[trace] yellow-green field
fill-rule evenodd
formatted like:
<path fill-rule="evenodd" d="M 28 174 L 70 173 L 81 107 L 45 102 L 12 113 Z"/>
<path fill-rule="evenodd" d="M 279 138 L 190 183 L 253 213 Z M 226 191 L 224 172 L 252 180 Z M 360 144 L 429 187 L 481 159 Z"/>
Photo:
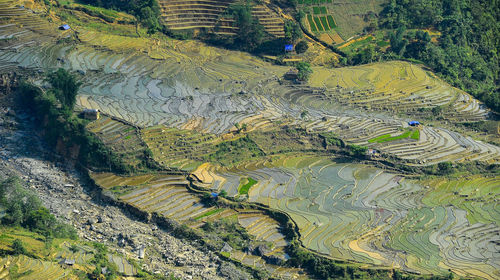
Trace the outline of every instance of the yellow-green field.
<path fill-rule="evenodd" d="M 260 203 L 288 214 L 298 226 L 302 244 L 309 249 L 337 259 L 358 261 L 371 266 L 394 267 L 417 273 L 447 274 L 449 270 L 459 275 L 490 279 L 500 278 L 498 193 L 500 189 L 497 177 L 438 178 L 414 182 L 395 171 L 390 172 L 365 164 L 335 161 L 319 134 L 331 133 L 347 144 L 361 145 L 380 151 L 381 155 L 408 167 L 433 165 L 443 162 L 494 164 L 500 163 L 500 147 L 484 141 L 478 133 L 472 138 L 450 129 L 446 122 L 474 122 L 486 120 L 489 112 L 481 103 L 465 92 L 452 87 L 418 65 L 401 61 L 383 62 L 344 68 L 315 67 L 309 82 L 300 84 L 284 81 L 282 77 L 290 68 L 271 64 L 247 53 L 215 48 L 193 40 L 178 41 L 159 34 L 147 36 L 144 30 L 129 24 L 108 24 L 84 12 L 71 13 L 62 7 L 47 14 L 42 5 L 31 3 L 43 12 L 36 14 L 18 7 L 20 1 L 0 0 L 0 74 L 21 69 L 41 74 L 59 67 L 72 71 L 83 83 L 78 96 L 78 108 L 98 108 L 104 116 L 86 127 L 130 165 L 138 166 L 149 149 L 153 159 L 163 167 L 181 170 L 196 176 L 207 191 L 225 191 L 230 197 Z M 94 180 L 118 199 L 145 211 L 158 213 L 196 230 L 207 224 L 219 222 L 236 223 L 259 242 L 272 244 L 267 257 L 285 258 L 284 247 L 288 244 L 277 222 L 262 212 L 218 208 L 202 201 L 202 197 L 189 191 L 186 176 L 162 174 L 120 176 L 110 173 L 92 173 Z M 277 267 L 266 262 L 265 258 L 237 249 L 228 256 L 254 267 L 265 267 L 276 276 L 299 275 L 300 270 Z M 4 260 L 10 264 L 25 264 L 53 275 L 64 275 L 65 271 L 49 263 L 17 258 Z M 336 25 L 348 35 L 358 29 L 354 24 L 350 32 L 345 25 L 354 16 L 349 5 L 338 5 L 336 13 L 344 13 L 346 18 L 334 14 Z M 444 121 L 435 120 L 431 125 L 422 121 L 438 106 Z M 173 15 L 168 6 L 174 2 L 160 1 L 167 19 Z M 62 32 L 56 28 L 63 22 L 71 23 L 72 30 Z M 419 120 L 424 124 L 416 128 L 408 127 L 409 120 Z M 43 247 L 33 239 L 31 250 L 43 252 Z M 180 24 L 179 18 L 174 17 L 171 24 Z M 278 22 L 272 16 L 269 27 Z M 128 17 L 120 14 L 108 14 L 115 17 Z M 41 84 L 41 76 L 33 82 Z"/>

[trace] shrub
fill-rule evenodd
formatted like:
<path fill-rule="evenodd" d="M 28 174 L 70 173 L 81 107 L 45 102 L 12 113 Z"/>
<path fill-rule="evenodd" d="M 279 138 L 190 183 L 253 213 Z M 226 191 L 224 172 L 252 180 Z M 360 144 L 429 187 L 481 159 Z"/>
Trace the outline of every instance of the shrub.
<path fill-rule="evenodd" d="M 294 66 L 297 68 L 298 72 L 298 76 L 299 80 L 303 81 L 307 81 L 310 77 L 313 72 L 309 63 L 305 62 L 299 62 Z"/>
<path fill-rule="evenodd" d="M 304 40 L 302 40 L 298 42 L 295 47 L 295 51 L 299 54 L 306 52 L 308 49 L 309 48 L 307 42 Z"/>
<path fill-rule="evenodd" d="M 27 254 L 27 251 L 24 246 L 21 240 L 19 239 L 15 239 L 13 242 L 12 247 L 13 251 L 13 255 L 23 255 Z"/>

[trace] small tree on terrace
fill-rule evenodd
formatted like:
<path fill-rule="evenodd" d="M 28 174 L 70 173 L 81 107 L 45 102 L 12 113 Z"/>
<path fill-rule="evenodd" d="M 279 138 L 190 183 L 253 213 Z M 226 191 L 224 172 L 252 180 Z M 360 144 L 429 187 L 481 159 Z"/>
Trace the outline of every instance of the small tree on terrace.
<path fill-rule="evenodd" d="M 298 72 L 298 79 L 302 81 L 307 81 L 310 77 L 310 76 L 313 72 L 309 63 L 305 62 L 299 62 L 294 66 L 297 68 Z"/>
<path fill-rule="evenodd" d="M 295 47 L 295 51 L 299 54 L 306 52 L 308 49 L 308 45 L 306 41 L 304 40 L 302 40 L 298 42 Z"/>
<path fill-rule="evenodd" d="M 60 68 L 56 71 L 52 72 L 47 75 L 46 81 L 50 83 L 52 87 L 52 91 L 63 107 L 64 111 L 70 112 L 72 111 L 76 102 L 76 96 L 80 86 L 82 84 L 76 80 L 75 76 L 70 73 L 62 68 Z"/>

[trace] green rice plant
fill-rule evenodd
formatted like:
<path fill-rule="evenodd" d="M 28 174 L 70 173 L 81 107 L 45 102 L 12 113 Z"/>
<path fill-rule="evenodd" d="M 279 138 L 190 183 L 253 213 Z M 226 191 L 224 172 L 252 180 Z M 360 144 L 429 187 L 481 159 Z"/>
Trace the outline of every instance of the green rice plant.
<path fill-rule="evenodd" d="M 413 131 L 413 132 L 410 137 L 412 139 L 419 140 L 420 138 L 420 130 L 416 129 L 418 130 Z"/>
<path fill-rule="evenodd" d="M 328 25 L 327 20 L 325 16 L 321 16 L 323 17 L 320 17 L 321 22 L 325 30 L 326 31 L 330 30 L 330 29 Z"/>
<path fill-rule="evenodd" d="M 385 134 L 380 136 L 379 136 L 375 138 L 368 140 L 369 143 L 378 143 L 378 141 L 388 138 L 392 137 L 391 136 L 391 134 Z"/>
<path fill-rule="evenodd" d="M 225 210 L 222 208 L 215 208 L 217 209 L 213 209 L 198 216 L 193 219 L 195 220 L 199 220 L 205 217 L 207 217 L 221 212 Z"/>
<path fill-rule="evenodd" d="M 314 22 L 315 22 L 317 27 L 319 31 L 324 31 L 324 30 L 321 24 L 321 19 L 320 21 L 319 17 L 314 17 Z"/>
<path fill-rule="evenodd" d="M 321 13 L 320 7 L 315 7 L 317 6 L 313 7 L 313 11 L 315 15 L 317 15 Z"/>
<path fill-rule="evenodd" d="M 312 17 L 309 13 L 307 16 L 307 19 L 311 29 L 311 31 L 316 32 L 319 30 L 317 29 Z"/>
<path fill-rule="evenodd" d="M 386 134 L 372 139 L 368 140 L 369 143 L 381 143 L 399 140 L 411 137 L 413 139 L 414 139 L 418 140 L 420 135 L 419 131 L 417 132 L 409 130 L 408 130 L 403 133 L 399 135 L 395 136 L 391 136 L 390 134 Z"/>
<path fill-rule="evenodd" d="M 325 6 L 321 6 L 320 9 L 321 14 L 327 14 L 327 8 Z"/>
<path fill-rule="evenodd" d="M 335 28 L 336 26 L 335 22 L 332 16 L 330 15 L 328 15 L 327 18 L 328 23 L 331 29 Z"/>
<path fill-rule="evenodd" d="M 247 183 L 241 186 L 240 186 L 239 190 L 239 194 L 243 195 L 247 195 L 250 188 L 258 182 L 254 179 L 250 177 L 247 178 Z"/>

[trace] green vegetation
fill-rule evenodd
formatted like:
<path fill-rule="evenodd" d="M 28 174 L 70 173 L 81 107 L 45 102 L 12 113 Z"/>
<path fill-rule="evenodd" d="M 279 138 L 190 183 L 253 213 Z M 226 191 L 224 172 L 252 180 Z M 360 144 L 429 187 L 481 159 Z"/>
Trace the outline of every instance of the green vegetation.
<path fill-rule="evenodd" d="M 302 40 L 298 42 L 295 47 L 295 52 L 296 50 L 297 54 L 299 54 L 303 53 L 307 51 L 309 47 L 306 41 L 304 40 Z"/>
<path fill-rule="evenodd" d="M 323 17 L 319 17 L 321 22 L 324 27 L 326 31 L 330 30 L 330 28 L 327 22 L 327 20 L 325 16 L 321 16 Z"/>
<path fill-rule="evenodd" d="M 16 177 L 12 177 L 7 179 L 0 181 L 0 205 L 5 211 L 5 215 L 1 220 L 2 225 L 11 226 L 21 226 L 29 230 L 43 235 L 48 243 L 54 238 L 68 238 L 77 239 L 76 231 L 71 227 L 58 221 L 47 209 L 42 206 L 41 202 L 37 196 L 26 189 L 20 179 Z M 16 242 L 14 249 L 17 255 L 23 253 L 21 243 Z"/>
<path fill-rule="evenodd" d="M 80 0 L 84 3 L 107 8 L 108 9 L 112 9 L 125 11 L 137 17 L 137 18 L 141 24 L 148 28 L 148 33 L 154 33 L 157 31 L 161 30 L 161 25 L 159 21 L 160 17 L 160 9 L 158 4 L 156 0 L 135 0 L 131 1 L 111 0 Z"/>
<path fill-rule="evenodd" d="M 334 20 L 332 16 L 331 15 L 327 15 L 327 20 L 330 27 L 331 29 L 332 27 L 332 29 L 336 27 L 336 25 Z"/>
<path fill-rule="evenodd" d="M 13 255 L 26 255 L 27 253 L 27 251 L 22 242 L 20 239 L 15 239 L 12 244 L 12 250 Z"/>
<path fill-rule="evenodd" d="M 410 137 L 411 139 L 418 140 L 420 139 L 420 131 L 421 130 L 418 129 L 414 130 Z"/>
<path fill-rule="evenodd" d="M 106 280 L 112 280 L 116 279 L 117 273 L 117 267 L 115 263 L 109 261 L 108 254 L 108 247 L 100 243 L 94 243 L 94 247 L 96 251 L 92 260 L 90 261 L 95 265 L 95 269 L 87 275 L 91 279 L 103 279 L 104 276 Z M 107 268 L 104 273 L 103 268 Z"/>
<path fill-rule="evenodd" d="M 311 31 L 315 32 L 319 31 L 318 30 L 312 16 L 309 13 L 307 16 L 307 19 L 311 29 Z"/>
<path fill-rule="evenodd" d="M 211 234 L 215 234 L 219 237 L 217 238 L 222 241 L 219 245 L 222 248 L 223 242 L 227 242 L 233 249 L 240 250 L 246 249 L 250 243 L 254 238 L 239 224 L 236 216 L 231 216 L 223 219 L 212 222 L 208 222 L 203 225 L 202 228 L 206 233 Z"/>
<path fill-rule="evenodd" d="M 249 189 L 258 182 L 254 179 L 250 177 L 249 177 L 245 179 L 246 181 L 246 183 L 240 186 L 238 190 L 239 194 L 242 195 L 248 195 Z"/>
<path fill-rule="evenodd" d="M 206 155 L 206 159 L 212 162 L 219 163 L 225 166 L 230 166 L 241 161 L 254 159 L 265 155 L 255 143 L 246 135 L 235 140 L 227 141 L 219 144 L 215 146 L 214 152 Z"/>
<path fill-rule="evenodd" d="M 324 29 L 321 23 L 321 19 L 320 21 L 319 17 L 315 17 L 313 18 L 315 23 L 318 30 L 319 31 L 324 31 Z"/>
<path fill-rule="evenodd" d="M 313 71 L 309 63 L 301 61 L 301 62 L 296 63 L 295 67 L 297 68 L 298 72 L 298 79 L 302 81 L 307 81 L 310 77 L 313 72 Z"/>
<path fill-rule="evenodd" d="M 294 21 L 288 20 L 286 20 L 285 23 L 284 28 L 285 34 L 285 38 L 288 43 L 293 43 L 297 41 L 299 39 L 303 37 L 303 35 L 299 24 Z"/>
<path fill-rule="evenodd" d="M 412 138 L 410 139 L 418 140 L 420 137 L 420 132 L 417 128 L 416 130 L 407 130 L 401 134 L 396 136 L 391 136 L 391 134 L 387 134 L 376 137 L 368 140 L 369 143 L 381 143 L 399 140 L 407 138 Z"/>
<path fill-rule="evenodd" d="M 406 1 L 400 0 L 393 0 L 386 4 L 380 18 L 380 25 L 385 28 L 397 29 L 391 36 L 391 48 L 392 58 L 408 58 L 420 60 L 439 74 L 448 82 L 472 94 L 477 98 L 483 101 L 491 108 L 500 113 L 500 99 L 499 82 L 500 64 L 498 55 L 500 43 L 500 31 L 498 27 L 500 7 L 496 1 L 474 1 L 470 0 L 458 1 L 441 1 L 433 0 L 429 1 L 417 0 Z M 442 33 L 437 43 L 432 43 L 427 32 L 407 33 L 405 28 L 436 29 Z"/>
<path fill-rule="evenodd" d="M 53 72 L 49 73 L 46 79 L 52 86 L 51 92 L 57 99 L 61 103 L 63 111 L 68 115 L 72 113 L 74 106 L 76 102 L 76 96 L 80 87 L 81 83 L 76 81 L 75 76 L 69 74 L 65 69 L 59 68 L 58 70 Z"/>
<path fill-rule="evenodd" d="M 200 215 L 194 218 L 194 220 L 199 220 L 205 217 L 207 217 L 221 212 L 224 211 L 224 208 L 217 208 L 212 210 L 211 210 Z"/>
<path fill-rule="evenodd" d="M 83 165 L 96 168 L 106 168 L 113 171 L 122 173 L 132 171 L 130 167 L 123 163 L 122 159 L 113 154 L 100 140 L 85 129 L 86 121 L 73 116 L 71 111 L 72 107 L 75 103 L 76 91 L 78 88 L 78 83 L 73 76 L 65 70 L 61 69 L 49 74 L 47 80 L 52 83 L 52 88 L 45 92 L 38 87 L 27 83 L 22 83 L 19 88 L 22 103 L 27 108 L 32 109 L 38 118 L 47 120 L 43 127 L 46 140 L 56 148 L 57 143 L 64 143 L 63 147 L 59 146 L 59 153 L 69 156 L 71 150 L 78 146 L 79 147 L 78 158 Z"/>

